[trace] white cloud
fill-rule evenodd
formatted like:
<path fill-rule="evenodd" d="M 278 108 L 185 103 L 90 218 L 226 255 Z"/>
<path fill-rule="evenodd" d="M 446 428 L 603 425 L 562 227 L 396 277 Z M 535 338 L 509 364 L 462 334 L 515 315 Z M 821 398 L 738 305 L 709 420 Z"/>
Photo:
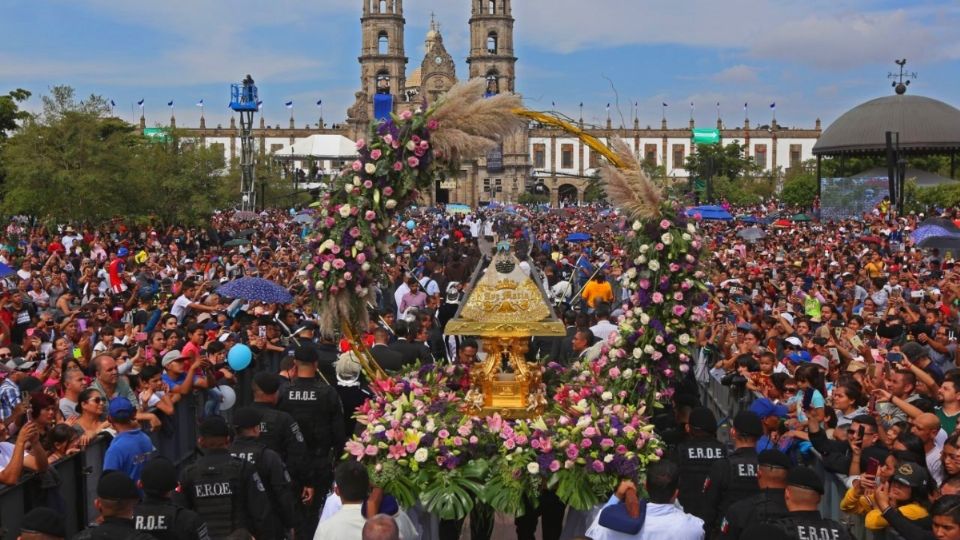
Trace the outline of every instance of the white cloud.
<path fill-rule="evenodd" d="M 725 69 L 711 76 L 711 79 L 720 83 L 754 83 L 758 81 L 758 74 L 757 69 L 747 65 L 739 64 Z"/>

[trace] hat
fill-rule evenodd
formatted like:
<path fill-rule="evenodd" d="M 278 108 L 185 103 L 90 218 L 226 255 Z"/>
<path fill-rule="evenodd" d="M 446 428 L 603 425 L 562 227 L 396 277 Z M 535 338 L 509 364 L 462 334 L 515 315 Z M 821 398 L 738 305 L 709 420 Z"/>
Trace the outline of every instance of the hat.
<path fill-rule="evenodd" d="M 848 363 L 846 370 L 847 372 L 854 373 L 863 370 L 867 370 L 867 365 L 862 361 L 854 360 Z"/>
<path fill-rule="evenodd" d="M 117 256 L 122 258 L 128 256 L 129 252 L 127 248 L 125 247 L 120 247 L 117 252 Z"/>
<path fill-rule="evenodd" d="M 803 346 L 802 342 L 799 338 L 794 336 L 791 336 L 785 339 L 785 343 L 791 345 L 791 346 L 799 348 Z"/>
<path fill-rule="evenodd" d="M 108 470 L 101 476 L 97 486 L 97 497 L 104 499 L 117 501 L 135 499 L 139 499 L 139 493 L 133 480 L 124 473 L 118 470 Z M 125 400 L 125 398 L 116 398 Z"/>
<path fill-rule="evenodd" d="M 239 337 L 236 333 L 230 332 L 222 334 L 219 338 L 220 343 L 221 342 L 225 342 L 229 340 L 235 341 L 239 341 Z"/>
<path fill-rule="evenodd" d="M 822 495 L 824 491 L 823 485 L 823 481 L 812 468 L 804 466 L 797 466 L 789 470 L 787 477 L 787 485 L 815 491 Z"/>
<path fill-rule="evenodd" d="M 27 532 L 38 533 L 57 538 L 65 538 L 65 532 L 64 519 L 62 515 L 53 509 L 46 507 L 37 507 L 25 514 L 21 522 L 20 530 L 21 534 Z"/>
<path fill-rule="evenodd" d="M 810 363 L 812 363 L 827 370 L 829 369 L 829 362 L 825 356 L 821 355 L 816 355 L 811 359 Z"/>
<path fill-rule="evenodd" d="M 717 421 L 713 412 L 709 409 L 705 407 L 695 407 L 690 413 L 688 423 L 692 428 L 696 428 L 708 433 L 715 433 L 717 429 Z"/>
<path fill-rule="evenodd" d="M 206 312 L 199 314 L 196 319 L 196 323 L 200 324 L 210 320 L 212 317 L 209 313 Z"/>
<path fill-rule="evenodd" d="M 790 458 L 781 451 L 773 449 L 768 449 L 759 453 L 758 458 L 758 464 L 761 466 L 765 466 L 773 468 L 789 469 L 792 465 Z"/>
<path fill-rule="evenodd" d="M 230 437 L 230 430 L 225 420 L 219 416 L 209 416 L 200 423 L 198 430 L 199 435 L 203 437 Z"/>
<path fill-rule="evenodd" d="M 304 330 L 311 331 L 316 331 L 318 327 L 317 323 L 311 320 L 307 320 L 302 323 L 297 332 L 306 331 Z"/>
<path fill-rule="evenodd" d="M 811 361 L 811 356 L 809 352 L 805 351 L 796 351 L 788 355 L 788 358 L 792 363 L 797 364 Z"/>
<path fill-rule="evenodd" d="M 144 491 L 161 494 L 173 491 L 177 485 L 177 472 L 175 467 L 171 461 L 167 458 L 162 456 L 157 456 L 148 460 L 143 466 L 141 473 L 141 483 Z"/>
<path fill-rule="evenodd" d="M 265 394 L 273 394 L 278 391 L 281 383 L 281 376 L 268 372 L 260 372 L 255 375 L 253 381 L 256 386 Z"/>
<path fill-rule="evenodd" d="M 924 469 L 919 464 L 908 462 L 903 462 L 896 470 L 891 480 L 910 487 L 922 487 L 926 483 L 927 475 Z"/>
<path fill-rule="evenodd" d="M 136 409 L 131 402 L 126 397 L 119 396 L 109 400 L 108 413 L 110 419 L 122 422 L 130 421 L 136 413 Z"/>
<path fill-rule="evenodd" d="M 770 400 L 766 398 L 760 398 L 752 402 L 749 408 L 749 411 L 757 415 L 761 420 L 768 417 L 784 418 L 788 415 L 788 411 L 787 407 L 783 405 L 775 404 Z"/>
<path fill-rule="evenodd" d="M 237 409 L 233 414 L 233 424 L 238 429 L 244 429 L 259 426 L 262 419 L 262 415 L 258 409 L 249 406 Z"/>
<path fill-rule="evenodd" d="M 780 317 L 788 322 L 791 326 L 793 325 L 795 321 L 794 316 L 790 313 L 789 313 L 783 312 L 785 313 L 780 313 Z"/>
<path fill-rule="evenodd" d="M 734 419 L 733 426 L 740 434 L 748 436 L 758 437 L 762 436 L 764 432 L 760 418 L 756 413 L 749 411 L 740 411 Z"/>
<path fill-rule="evenodd" d="M 310 346 L 300 346 L 295 349 L 294 356 L 296 361 L 307 363 L 317 363 L 319 359 L 316 349 Z"/>
<path fill-rule="evenodd" d="M 165 353 L 161 360 L 161 366 L 165 368 L 171 363 L 178 360 L 182 359 L 180 352 L 176 350 Z"/>
<path fill-rule="evenodd" d="M 38 363 L 34 361 L 23 361 L 20 358 L 21 362 L 17 363 L 14 361 L 16 364 L 15 370 L 20 371 L 28 372 L 33 370 Z"/>
<path fill-rule="evenodd" d="M 754 328 L 751 324 L 744 322 L 745 323 L 741 323 L 737 324 L 736 328 L 739 330 L 746 331 L 750 331 Z"/>
<path fill-rule="evenodd" d="M 925 347 L 914 341 L 910 341 L 901 346 L 900 349 L 901 353 L 907 357 L 911 362 L 915 362 L 921 358 L 929 356 L 929 354 Z"/>

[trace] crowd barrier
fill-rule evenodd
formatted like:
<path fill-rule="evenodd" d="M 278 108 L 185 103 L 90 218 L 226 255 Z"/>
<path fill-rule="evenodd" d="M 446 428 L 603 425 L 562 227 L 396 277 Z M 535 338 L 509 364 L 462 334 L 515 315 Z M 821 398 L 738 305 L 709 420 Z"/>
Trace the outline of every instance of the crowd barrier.
<path fill-rule="evenodd" d="M 840 510 L 840 503 L 847 489 L 846 477 L 825 470 L 819 456 L 813 452 L 815 459 L 811 465 L 824 481 L 824 493 L 820 502 L 820 511 L 821 515 L 835 520 L 845 525 L 856 540 L 874 540 L 874 535 L 865 529 L 862 516 L 847 513 Z M 748 408 L 754 396 L 750 391 L 739 395 L 729 386 L 721 384 L 720 379 L 713 374 L 700 378 L 702 399 L 706 406 L 714 412 L 720 425 L 732 423 L 732 418 L 740 411 Z"/>
<path fill-rule="evenodd" d="M 17 484 L 0 489 L 0 540 L 14 540 L 18 537 L 23 516 L 32 509 L 39 506 L 47 506 L 58 510 L 65 518 L 68 538 L 96 519 L 98 514 L 94 506 L 97 483 L 103 471 L 104 455 L 112 439 L 108 436 L 100 436 L 92 440 L 85 450 L 50 465 L 50 471 L 42 474 L 29 473 L 24 475 Z M 196 431 L 198 412 L 202 410 L 198 395 L 192 395 L 176 404 L 170 428 L 148 432 L 158 454 L 169 458 L 180 468 L 194 457 L 196 445 Z"/>

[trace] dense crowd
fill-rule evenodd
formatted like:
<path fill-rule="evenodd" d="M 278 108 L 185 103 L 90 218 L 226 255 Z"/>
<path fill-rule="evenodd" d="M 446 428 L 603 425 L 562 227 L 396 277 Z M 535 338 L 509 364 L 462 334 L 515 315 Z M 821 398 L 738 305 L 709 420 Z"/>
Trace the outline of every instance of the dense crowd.
<path fill-rule="evenodd" d="M 351 415 L 370 394 L 361 366 L 337 337 L 319 335 L 302 258 L 309 245 L 309 215 L 274 212 L 252 216 L 218 213 L 205 228 L 148 228 L 121 223 L 47 228 L 14 219 L 0 235 L 0 261 L 10 269 L 0 283 L 0 439 L 0 483 L 15 485 L 26 475 L 35 483 L 23 528 L 41 533 L 63 526 L 56 463 L 86 449 L 106 449 L 98 489 L 99 526 L 80 532 L 82 537 L 124 538 L 135 528 L 159 538 L 460 538 L 463 521 L 432 523 L 371 485 L 362 465 L 340 459 L 345 440 L 358 429 Z M 914 247 L 909 237 L 923 217 L 895 218 L 879 211 L 850 221 L 779 224 L 774 219 L 791 213 L 772 204 L 740 210 L 750 222 L 700 222 L 712 259 L 706 271 L 709 322 L 698 331 L 698 367 L 654 422 L 671 450 L 646 476 L 645 519 L 611 519 L 612 510 L 631 505 L 638 486 L 623 482 L 604 511 L 580 517 L 548 492 L 515 523 L 518 538 L 533 538 L 540 518 L 541 537 L 654 538 L 665 530 L 683 537 L 751 538 L 782 533 L 802 538 L 844 538 L 852 528 L 906 538 L 960 538 L 960 443 L 955 432 L 960 412 L 960 371 L 956 371 L 960 270 L 949 255 Z M 615 210 L 593 206 L 556 209 L 498 206 L 467 214 L 427 208 L 410 211 L 393 227 L 394 244 L 363 339 L 382 368 L 391 374 L 420 362 L 469 364 L 477 359 L 478 342 L 443 335 L 490 247 L 508 240 L 526 272 L 541 281 L 568 331 L 564 338 L 534 338 L 528 356 L 565 367 L 617 330 L 617 319 L 630 293 L 621 279 L 630 262 L 623 248 L 627 225 Z M 288 287 L 294 300 L 283 305 L 220 296 L 218 286 L 253 275 Z M 837 476 L 849 486 L 839 508 L 852 518 L 843 526 L 814 515 L 826 480 L 811 467 Z M 736 400 L 736 417 L 720 423 L 704 405 L 711 380 L 727 386 Z M 197 452 L 170 455 L 168 441 L 187 429 L 197 433 Z M 241 371 L 227 360 L 238 344 L 251 348 L 254 362 Z M 475 513 L 470 520 L 471 538 L 491 537 L 491 519 Z"/>

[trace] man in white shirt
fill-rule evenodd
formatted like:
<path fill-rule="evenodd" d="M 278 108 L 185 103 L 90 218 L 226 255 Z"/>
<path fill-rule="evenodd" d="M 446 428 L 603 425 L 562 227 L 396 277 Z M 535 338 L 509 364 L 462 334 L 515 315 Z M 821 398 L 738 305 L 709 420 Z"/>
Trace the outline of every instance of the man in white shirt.
<path fill-rule="evenodd" d="M 348 460 L 340 464 L 335 470 L 335 485 L 334 490 L 341 500 L 342 506 L 334 515 L 319 524 L 314 536 L 314 540 L 361 540 L 363 527 L 366 521 L 362 513 L 362 503 L 369 494 L 370 486 L 368 474 L 364 466 L 355 460 Z"/>
<path fill-rule="evenodd" d="M 668 460 L 662 460 L 649 465 L 645 485 L 650 499 L 646 505 L 645 519 L 639 531 L 633 534 L 618 531 L 599 525 L 606 512 L 615 510 L 614 505 L 622 504 L 619 499 L 630 489 L 635 489 L 631 482 L 622 482 L 615 493 L 594 520 L 585 534 L 594 540 L 657 540 L 667 538 L 671 540 L 704 540 L 703 520 L 686 513 L 675 504 L 678 493 L 679 470 L 676 464 Z"/>
<path fill-rule="evenodd" d="M 618 326 L 614 324 L 610 321 L 610 309 L 605 305 L 601 305 L 597 307 L 595 314 L 597 319 L 597 323 L 590 327 L 590 330 L 599 341 L 606 341 L 610 334 L 618 332 Z"/>

